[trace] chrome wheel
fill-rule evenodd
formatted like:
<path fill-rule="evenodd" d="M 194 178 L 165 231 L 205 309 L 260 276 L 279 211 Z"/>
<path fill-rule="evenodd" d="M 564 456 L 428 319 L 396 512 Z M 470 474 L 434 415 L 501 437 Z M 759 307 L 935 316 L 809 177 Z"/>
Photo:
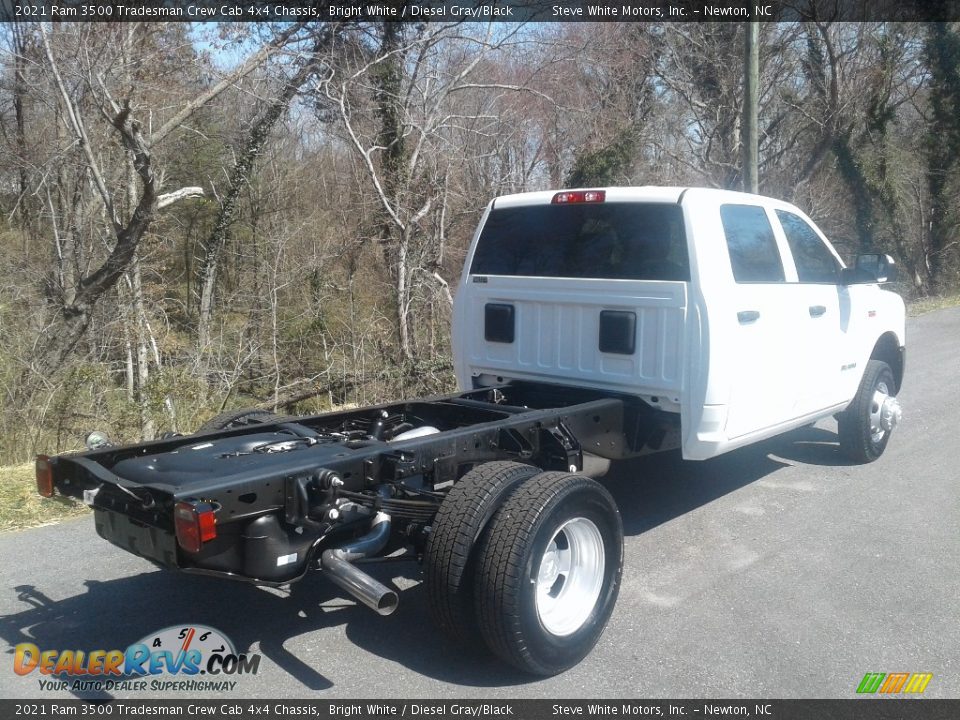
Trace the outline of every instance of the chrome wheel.
<path fill-rule="evenodd" d="M 555 636 L 567 636 L 577 631 L 589 618 L 598 600 L 603 583 L 605 566 L 605 556 L 603 539 L 597 526 L 588 518 L 578 517 L 569 520 L 558 528 L 551 539 L 539 563 L 536 584 L 536 610 L 541 623 L 546 630 Z"/>
<path fill-rule="evenodd" d="M 474 582 L 476 616 L 484 641 L 495 654 L 522 671 L 544 676 L 554 675 L 575 665 L 594 647 L 611 616 L 620 587 L 623 552 L 622 520 L 613 499 L 604 487 L 584 475 L 549 470 L 526 480 L 510 495 L 494 515 L 478 549 Z"/>

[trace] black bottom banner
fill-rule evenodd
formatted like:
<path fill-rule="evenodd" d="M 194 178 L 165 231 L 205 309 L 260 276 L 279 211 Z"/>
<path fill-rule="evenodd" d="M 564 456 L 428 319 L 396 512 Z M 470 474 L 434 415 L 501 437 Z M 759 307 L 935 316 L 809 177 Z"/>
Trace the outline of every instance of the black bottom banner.
<path fill-rule="evenodd" d="M 524 720 L 549 720 L 568 717 L 667 718 L 679 719 L 729 717 L 769 720 L 955 720 L 960 717 L 960 700 L 920 699 L 863 699 L 842 700 L 642 700 L 628 699 L 588 701 L 580 700 L 518 700 L 514 701 L 438 700 L 239 700 L 221 701 L 199 700 L 108 700 L 104 701 L 64 700 L 0 700 L 0 718 L 88 717 L 114 718 L 167 716 L 246 719 L 253 718 L 305 718 L 365 720 L 384 718 L 436 719 L 445 718 L 516 718 Z"/>

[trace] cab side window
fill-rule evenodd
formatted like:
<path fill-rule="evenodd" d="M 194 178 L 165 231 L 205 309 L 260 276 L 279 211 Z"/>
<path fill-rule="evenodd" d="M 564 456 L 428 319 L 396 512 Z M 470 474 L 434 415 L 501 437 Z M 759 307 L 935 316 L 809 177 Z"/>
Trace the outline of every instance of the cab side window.
<path fill-rule="evenodd" d="M 759 205 L 721 205 L 720 213 L 729 253 L 734 278 L 737 283 L 764 283 L 785 282 L 785 277 L 782 263 L 773 231 L 764 209 Z"/>
<path fill-rule="evenodd" d="M 777 210 L 777 215 L 794 258 L 800 283 L 823 283 L 836 284 L 839 280 L 839 267 L 836 259 L 810 225 L 800 217 L 787 211 Z"/>

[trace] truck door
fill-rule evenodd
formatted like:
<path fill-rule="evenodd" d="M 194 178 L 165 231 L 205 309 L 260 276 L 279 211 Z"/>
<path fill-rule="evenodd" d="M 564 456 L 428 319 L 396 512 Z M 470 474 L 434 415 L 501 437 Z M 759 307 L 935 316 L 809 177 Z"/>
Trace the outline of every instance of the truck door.
<path fill-rule="evenodd" d="M 840 285 L 840 262 L 811 224 L 795 212 L 777 208 L 775 214 L 791 253 L 796 272 L 796 283 L 791 283 L 791 304 L 797 337 L 802 339 L 798 350 L 798 375 L 795 383 L 797 391 L 794 415 L 801 416 L 829 408 L 842 401 L 841 374 L 855 368 L 846 368 L 847 334 L 850 316 L 850 296 L 846 288 Z"/>
<path fill-rule="evenodd" d="M 800 342 L 796 336 L 796 323 L 791 314 L 790 289 L 786 281 L 783 261 L 768 213 L 763 206 L 744 204 L 722 204 L 719 210 L 734 282 L 727 284 L 729 297 L 715 305 L 723 308 L 723 317 L 712 320 L 714 329 L 726 328 L 721 333 L 710 332 L 720 344 L 710 354 L 725 366 L 729 388 L 725 434 L 730 441 L 768 429 L 793 417 L 796 389 L 794 382 L 796 355 Z"/>

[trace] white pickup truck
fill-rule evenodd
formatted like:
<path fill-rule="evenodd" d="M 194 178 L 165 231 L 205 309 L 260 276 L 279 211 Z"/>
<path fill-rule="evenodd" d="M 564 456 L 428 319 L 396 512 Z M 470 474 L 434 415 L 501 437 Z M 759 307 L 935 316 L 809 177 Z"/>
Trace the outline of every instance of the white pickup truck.
<path fill-rule="evenodd" d="M 165 568 L 271 586 L 292 584 L 314 569 L 382 616 L 396 610 L 399 594 L 355 564 L 403 548 L 423 563 L 425 592 L 432 617 L 443 631 L 473 647 L 484 644 L 505 661 L 529 673 L 553 675 L 579 662 L 598 640 L 616 604 L 623 564 L 623 531 L 619 512 L 609 492 L 595 480 L 613 461 L 680 447 L 685 458 L 702 460 L 836 413 L 841 447 L 856 460 L 870 462 L 882 454 L 901 414 L 896 398 L 904 373 L 904 304 L 880 285 L 896 275 L 892 259 L 866 254 L 848 269 L 817 228 L 794 206 L 764 197 L 696 188 L 607 188 L 512 195 L 491 201 L 469 251 L 455 303 L 454 348 L 460 393 L 301 417 L 278 417 L 260 410 L 237 410 L 210 420 L 198 433 L 124 447 L 91 441 L 89 452 L 37 458 L 37 490 L 83 498 L 92 508 L 100 536 Z"/>
<path fill-rule="evenodd" d="M 895 268 L 888 256 L 860 255 L 855 268 L 848 268 L 816 225 L 795 206 L 766 197 L 704 188 L 641 187 L 529 193 L 500 197 L 490 203 L 469 251 L 457 295 L 453 327 L 456 370 L 462 389 L 518 380 L 564 383 L 637 396 L 650 406 L 679 416 L 679 442 L 685 459 L 702 460 L 838 413 L 840 445 L 852 459 L 869 462 L 880 456 L 902 413 L 896 398 L 904 374 L 905 310 L 902 298 L 877 283 L 895 280 Z"/>

